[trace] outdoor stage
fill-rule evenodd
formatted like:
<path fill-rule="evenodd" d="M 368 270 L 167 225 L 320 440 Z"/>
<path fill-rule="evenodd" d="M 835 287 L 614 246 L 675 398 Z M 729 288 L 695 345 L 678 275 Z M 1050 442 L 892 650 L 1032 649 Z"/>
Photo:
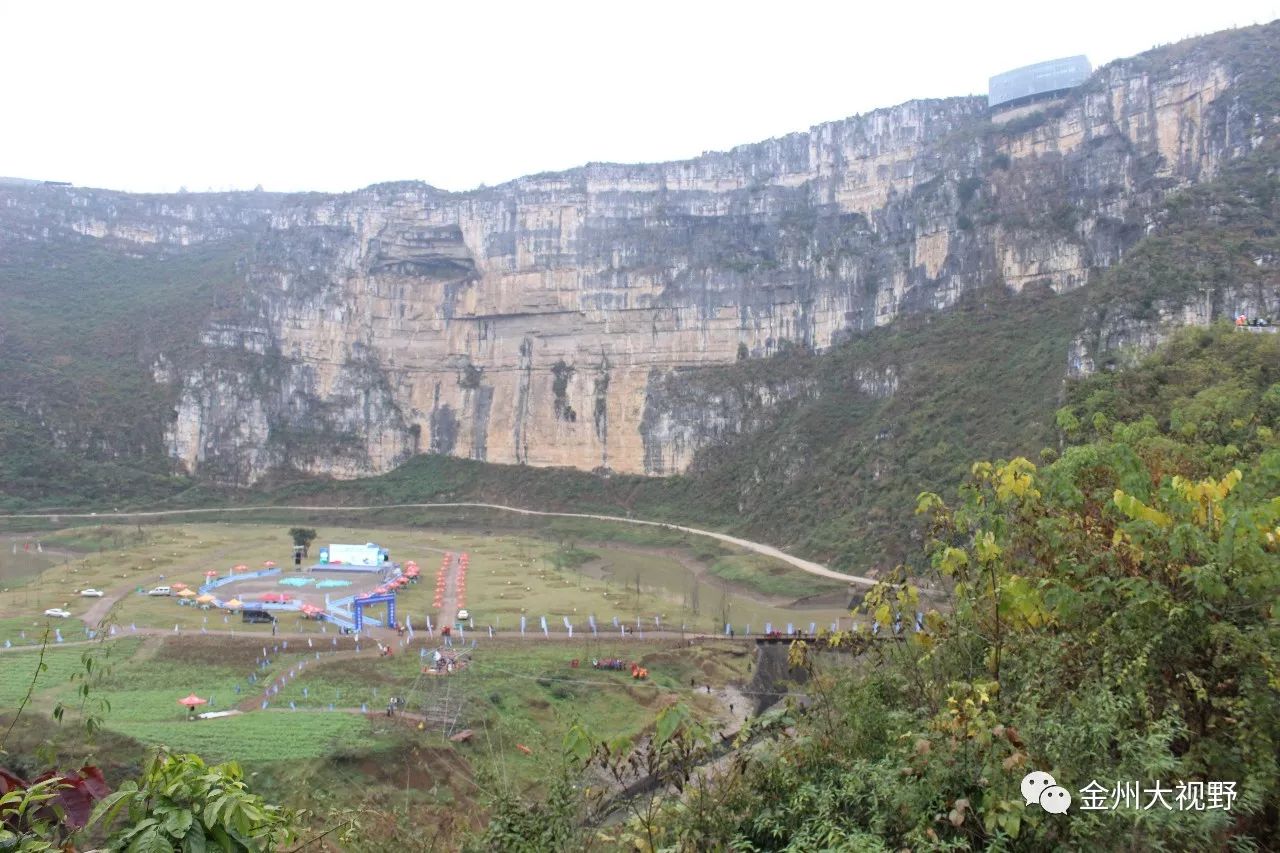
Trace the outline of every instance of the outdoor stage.
<path fill-rule="evenodd" d="M 372 566 L 359 564 L 333 563 L 318 563 L 305 568 L 304 571 L 309 572 L 325 571 L 343 573 L 360 573 L 381 575 L 385 574 L 390 576 L 399 568 L 399 564 L 387 562 Z"/>
<path fill-rule="evenodd" d="M 323 609 L 327 598 L 337 600 L 370 593 L 382 583 L 382 570 L 370 571 L 364 566 L 362 571 L 351 571 L 352 566 L 340 571 L 334 567 L 322 566 L 304 572 L 288 571 L 266 576 L 248 576 L 243 579 L 224 580 L 216 589 L 216 594 L 222 603 L 236 597 L 248 608 L 262 601 L 262 596 L 271 593 L 288 595 L 290 603 L 307 604 Z"/>

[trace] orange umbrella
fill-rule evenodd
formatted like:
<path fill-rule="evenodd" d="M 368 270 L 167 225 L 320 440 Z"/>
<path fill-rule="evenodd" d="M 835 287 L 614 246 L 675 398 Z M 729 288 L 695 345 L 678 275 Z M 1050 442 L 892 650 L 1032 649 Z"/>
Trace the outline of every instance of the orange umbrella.
<path fill-rule="evenodd" d="M 232 571 L 247 571 L 248 567 L 246 566 L 248 565 L 240 564 L 233 567 Z"/>
<path fill-rule="evenodd" d="M 187 584 L 180 582 L 176 582 L 171 584 L 171 588 L 174 590 L 182 590 L 187 588 Z"/>
<path fill-rule="evenodd" d="M 224 607 L 230 609 L 239 608 L 242 606 L 242 602 L 236 598 L 232 598 L 232 599 L 224 603 Z"/>
<path fill-rule="evenodd" d="M 207 704 L 207 700 L 203 699 L 193 693 L 186 697 L 178 700 L 178 703 L 189 708 L 193 708 L 199 705 Z"/>

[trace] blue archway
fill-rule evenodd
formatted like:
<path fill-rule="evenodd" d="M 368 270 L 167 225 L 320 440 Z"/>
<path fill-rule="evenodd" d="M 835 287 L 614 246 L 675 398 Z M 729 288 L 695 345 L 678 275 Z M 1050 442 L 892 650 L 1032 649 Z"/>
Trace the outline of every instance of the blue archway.
<path fill-rule="evenodd" d="M 382 605 L 387 604 L 387 619 L 386 624 L 390 626 L 396 623 L 395 603 L 396 599 L 395 594 L 378 594 L 355 599 L 353 603 L 354 619 L 354 628 L 357 633 L 362 630 L 364 620 L 363 611 L 365 607 Z"/>

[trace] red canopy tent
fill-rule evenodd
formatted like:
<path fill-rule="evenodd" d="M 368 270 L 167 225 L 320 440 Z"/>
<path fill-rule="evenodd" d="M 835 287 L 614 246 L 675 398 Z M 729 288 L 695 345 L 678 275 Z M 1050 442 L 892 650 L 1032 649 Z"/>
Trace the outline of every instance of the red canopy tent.
<path fill-rule="evenodd" d="M 291 596 L 284 593 L 274 592 L 269 592 L 260 596 L 260 600 L 264 602 L 272 602 L 283 603 L 291 600 Z"/>

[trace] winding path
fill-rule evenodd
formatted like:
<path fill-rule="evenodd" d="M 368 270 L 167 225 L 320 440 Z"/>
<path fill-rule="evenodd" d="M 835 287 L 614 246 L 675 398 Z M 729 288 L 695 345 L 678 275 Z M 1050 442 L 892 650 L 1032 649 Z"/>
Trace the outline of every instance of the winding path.
<path fill-rule="evenodd" d="M 37 513 L 0 515 L 0 519 L 35 519 L 94 518 L 100 519 L 154 517 L 215 513 L 256 512 L 279 510 L 315 512 L 345 512 L 396 509 L 469 508 L 489 509 L 530 516 L 578 518 L 624 523 L 679 531 L 709 538 L 734 545 L 759 554 L 777 559 L 812 575 L 865 586 L 873 586 L 878 582 L 872 578 L 838 572 L 820 564 L 791 555 L 773 546 L 717 532 L 663 522 L 608 515 L 534 510 L 495 504 L 471 502 L 446 502 L 442 503 L 409 503 L 374 506 L 316 506 L 274 505 L 100 513 Z"/>

